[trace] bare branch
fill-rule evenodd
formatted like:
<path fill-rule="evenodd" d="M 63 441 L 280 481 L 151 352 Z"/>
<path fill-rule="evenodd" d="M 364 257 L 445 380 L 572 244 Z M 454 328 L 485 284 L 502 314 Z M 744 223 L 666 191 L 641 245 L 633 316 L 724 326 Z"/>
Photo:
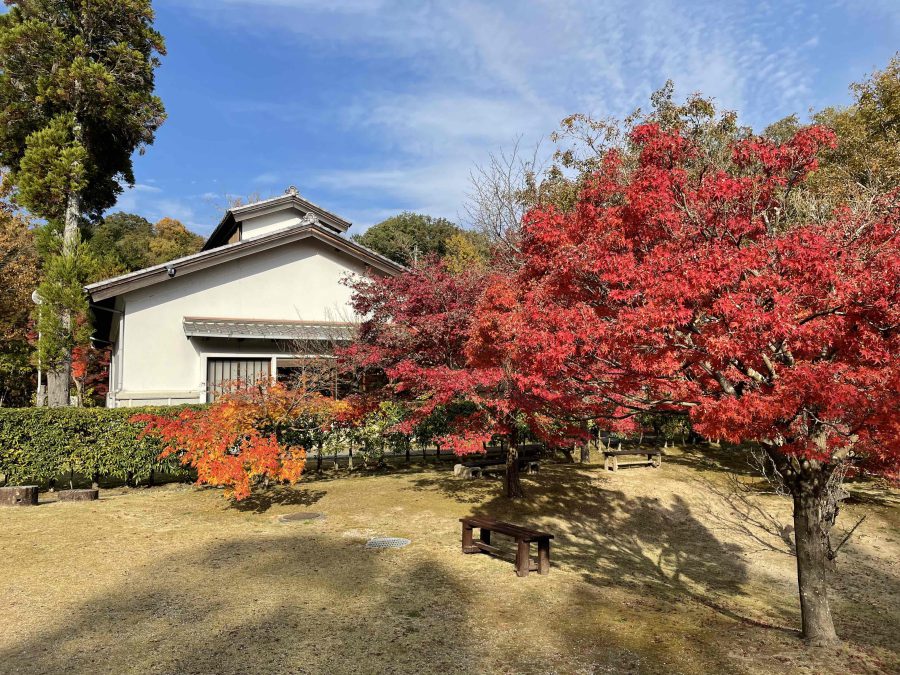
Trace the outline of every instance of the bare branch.
<path fill-rule="evenodd" d="M 502 149 L 490 155 L 487 164 L 475 167 L 470 173 L 470 187 L 464 207 L 465 219 L 476 230 L 486 235 L 491 242 L 512 253 L 518 253 L 518 240 L 523 217 L 528 209 L 540 203 L 540 178 L 545 168 L 540 158 L 540 143 L 536 144 L 530 157 L 524 156 L 520 148 L 520 137 L 508 152 Z"/>

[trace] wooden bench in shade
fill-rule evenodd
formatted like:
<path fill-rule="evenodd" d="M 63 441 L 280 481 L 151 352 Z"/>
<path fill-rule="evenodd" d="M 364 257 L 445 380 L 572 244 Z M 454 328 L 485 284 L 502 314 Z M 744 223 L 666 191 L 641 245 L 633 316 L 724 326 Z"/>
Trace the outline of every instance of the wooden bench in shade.
<path fill-rule="evenodd" d="M 462 524 L 462 552 L 468 554 L 483 552 L 496 555 L 502 551 L 491 544 L 491 533 L 498 533 L 515 539 L 517 545 L 515 563 L 517 575 L 521 577 L 527 576 L 531 570 L 543 575 L 549 573 L 550 557 L 550 540 L 554 538 L 553 535 L 487 517 L 468 517 L 459 519 Z M 530 558 L 530 546 L 532 542 L 537 543 L 538 557 L 536 562 Z M 480 539 L 473 539 L 473 531 L 476 527 L 480 529 Z"/>
<path fill-rule="evenodd" d="M 484 459 L 465 462 L 463 466 L 472 470 L 472 473 L 480 475 L 485 472 L 506 472 L 506 466 L 505 459 L 498 458 L 496 459 Z M 519 459 L 517 463 L 519 471 L 523 471 L 529 474 L 534 474 L 538 472 L 540 468 L 540 463 L 538 460 L 526 459 Z"/>
<path fill-rule="evenodd" d="M 606 470 L 617 471 L 619 467 L 619 463 L 618 458 L 622 456 L 645 456 L 646 460 L 630 462 L 621 466 L 652 466 L 657 469 L 661 464 L 662 458 L 662 451 L 659 449 L 644 449 L 622 450 L 604 450 L 604 466 Z"/>

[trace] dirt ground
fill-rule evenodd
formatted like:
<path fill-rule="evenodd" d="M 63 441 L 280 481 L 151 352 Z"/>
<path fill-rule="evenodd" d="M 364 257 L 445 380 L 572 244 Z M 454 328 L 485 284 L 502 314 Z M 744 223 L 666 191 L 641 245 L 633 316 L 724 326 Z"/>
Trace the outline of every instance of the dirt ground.
<path fill-rule="evenodd" d="M 832 607 L 844 646 L 833 649 L 806 648 L 796 635 L 799 619 L 794 560 L 785 550 L 790 503 L 769 494 L 736 499 L 726 472 L 714 457 L 676 450 L 660 469 L 634 468 L 606 474 L 600 465 L 547 465 L 525 480 L 528 498 L 515 504 L 503 499 L 499 480 L 461 481 L 447 470 L 413 469 L 376 475 L 329 473 L 233 508 L 217 490 L 171 485 L 148 489 L 107 489 L 98 502 L 61 504 L 43 493 L 40 507 L 0 510 L 0 672 L 21 673 L 812 673 L 900 672 L 900 500 L 895 492 L 869 485 L 858 487 L 841 517 L 844 527 L 869 514 L 839 557 L 833 576 Z M 459 516 L 488 514 L 555 532 L 551 574 L 519 579 L 508 560 L 460 553 Z M 369 550 L 363 544 L 373 535 L 408 537 L 413 544 L 399 550 Z M 300 511 L 321 512 L 324 519 L 282 523 L 277 516 Z M 741 462 L 731 463 L 746 484 L 757 480 Z"/>

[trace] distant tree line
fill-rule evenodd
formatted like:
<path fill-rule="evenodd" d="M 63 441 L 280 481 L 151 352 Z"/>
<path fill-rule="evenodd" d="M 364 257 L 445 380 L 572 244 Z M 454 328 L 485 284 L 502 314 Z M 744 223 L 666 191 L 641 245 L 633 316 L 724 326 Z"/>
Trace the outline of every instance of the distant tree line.
<path fill-rule="evenodd" d="M 363 233 L 351 236 L 355 241 L 399 263 L 409 267 L 426 258 L 434 256 L 445 260 L 451 269 L 462 270 L 468 267 L 485 265 L 490 257 L 490 242 L 487 236 L 480 232 L 465 229 L 446 219 L 407 211 L 391 217 L 371 227 Z"/>
<path fill-rule="evenodd" d="M 95 277 L 104 278 L 160 264 L 199 251 L 205 241 L 203 237 L 190 231 L 180 221 L 166 217 L 154 224 L 139 215 L 119 211 L 108 216 L 87 232 L 87 244 L 96 261 Z"/>
<path fill-rule="evenodd" d="M 0 199 L 0 273 L 4 282 L 0 286 L 0 408 L 32 405 L 36 384 L 36 367 L 41 364 L 35 354 L 38 326 L 32 315 L 35 310 L 32 294 L 45 276 L 46 265 L 58 264 L 60 257 L 43 254 L 51 231 L 45 226 L 40 227 L 26 214 L 14 208 L 7 199 Z M 138 215 L 118 211 L 92 225 L 85 224 L 81 229 L 82 240 L 79 245 L 79 277 L 86 283 L 144 268 L 197 252 L 205 238 L 190 231 L 180 222 L 171 218 L 163 218 L 154 224 Z M 75 389 L 84 402 L 89 402 L 91 391 L 84 391 L 83 381 L 92 379 L 94 365 L 106 363 L 103 358 L 89 358 L 91 351 L 81 330 L 83 340 L 74 349 L 76 356 L 73 367 Z"/>

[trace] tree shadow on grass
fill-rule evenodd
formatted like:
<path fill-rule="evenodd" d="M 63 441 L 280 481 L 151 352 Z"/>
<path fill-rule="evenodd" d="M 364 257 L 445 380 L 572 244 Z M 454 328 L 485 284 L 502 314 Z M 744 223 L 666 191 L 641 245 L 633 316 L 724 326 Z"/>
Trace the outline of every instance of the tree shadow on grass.
<path fill-rule="evenodd" d="M 843 486 L 849 493 L 845 503 L 890 508 L 900 508 L 900 493 L 883 479 L 853 478 L 847 480 Z"/>
<path fill-rule="evenodd" d="M 460 672 L 459 663 L 477 670 L 481 656 L 467 627 L 469 594 L 438 561 L 414 558 L 399 568 L 397 551 L 367 551 L 360 542 L 314 535 L 290 537 L 262 536 L 228 540 L 167 557 L 131 573 L 128 582 L 89 596 L 52 628 L 34 632 L 0 654 L 0 671 L 23 673 L 79 672 L 125 673 L 313 673 L 422 672 L 422 640 L 428 641 L 428 660 L 441 672 Z M 428 592 L 423 592 L 423 579 L 428 579 Z"/>
<path fill-rule="evenodd" d="M 264 513 L 274 506 L 310 506 L 316 503 L 328 493 L 323 490 L 315 490 L 297 486 L 283 485 L 276 485 L 265 490 L 252 493 L 250 497 L 240 501 L 231 503 L 231 507 L 243 512 Z"/>
<path fill-rule="evenodd" d="M 329 466 L 323 466 L 322 470 L 318 471 L 311 467 L 309 461 L 302 477 L 302 483 L 315 483 L 349 479 L 360 480 L 382 476 L 420 474 L 432 471 L 437 467 L 417 463 L 403 464 L 389 464 L 379 467 L 365 468 L 358 463 L 351 471 L 345 465 L 336 469 Z"/>
<path fill-rule="evenodd" d="M 664 462 L 685 466 L 690 468 L 711 471 L 728 471 L 735 474 L 745 476 L 759 476 L 759 472 L 752 461 L 750 448 L 746 446 L 723 444 L 719 445 L 704 442 L 691 445 L 673 447 L 665 457 Z"/>
<path fill-rule="evenodd" d="M 567 603 L 558 604 L 542 578 L 517 579 L 511 568 L 479 570 L 471 559 L 459 566 L 460 551 L 411 546 L 398 550 L 366 550 L 362 538 L 345 537 L 323 530 L 261 532 L 256 529 L 181 546 L 170 555 L 122 561 L 121 574 L 105 574 L 103 586 L 85 569 L 84 582 L 60 608 L 51 604 L 56 593 L 35 600 L 34 612 L 48 620 L 28 634 L 17 634 L 13 625 L 0 652 L 0 671 L 22 673 L 88 672 L 97 673 L 403 673 L 620 672 L 618 652 L 606 653 L 604 644 L 642 656 L 640 672 L 669 673 L 673 657 L 684 663 L 685 656 L 665 641 L 646 653 L 644 637 L 633 635 L 635 628 L 653 632 L 655 617 L 641 616 L 641 625 L 620 624 L 601 636 L 582 628 L 591 622 L 591 610 L 580 613 Z M 714 672 L 728 670 L 727 651 L 703 654 L 699 662 Z M 565 662 L 577 640 L 581 662 L 592 662 L 596 670 L 576 669 Z M 558 547 L 560 555 L 572 557 L 567 545 Z M 534 639 L 536 634 L 552 636 L 545 642 Z M 557 587 L 564 594 L 573 585 Z"/>
<path fill-rule="evenodd" d="M 890 567 L 874 563 L 869 556 L 855 553 L 852 542 L 846 550 L 842 550 L 830 577 L 830 600 L 838 633 L 843 638 L 849 638 L 858 643 L 871 645 L 892 650 L 896 658 L 893 667 L 885 667 L 885 672 L 900 672 L 900 653 L 897 646 L 897 637 L 900 633 L 900 614 L 897 610 L 900 605 L 900 573 L 896 566 Z"/>
<path fill-rule="evenodd" d="M 688 597 L 732 619 L 794 634 L 793 629 L 743 616 L 729 606 L 733 600 L 745 594 L 744 587 L 749 577 L 741 546 L 719 540 L 711 529 L 697 518 L 688 502 L 677 493 L 667 501 L 654 497 L 626 495 L 622 490 L 610 489 L 608 479 L 578 466 L 560 466 L 545 467 L 539 474 L 529 477 L 525 500 L 510 500 L 502 496 L 502 483 L 494 485 L 439 476 L 413 482 L 413 490 L 437 490 L 465 505 L 472 505 L 470 515 L 485 515 L 551 532 L 556 536 L 552 546 L 551 565 L 578 572 L 584 580 L 598 587 L 630 588 L 639 593 L 651 592 L 654 596 L 676 604 Z"/>
<path fill-rule="evenodd" d="M 414 480 L 412 490 L 419 492 L 432 492 L 437 491 L 443 495 L 451 498 L 460 503 L 467 504 L 481 504 L 503 490 L 503 482 L 501 477 L 490 475 L 475 479 L 464 479 L 453 476 L 451 472 L 447 471 L 436 475 L 432 473 L 427 476 Z M 530 483 L 523 480 L 527 488 Z"/>

